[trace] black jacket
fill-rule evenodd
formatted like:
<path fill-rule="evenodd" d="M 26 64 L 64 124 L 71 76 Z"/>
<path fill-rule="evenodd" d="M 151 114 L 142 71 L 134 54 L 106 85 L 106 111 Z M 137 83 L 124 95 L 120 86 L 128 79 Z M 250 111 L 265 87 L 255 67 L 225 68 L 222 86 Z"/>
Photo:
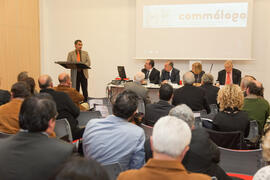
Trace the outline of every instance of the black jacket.
<path fill-rule="evenodd" d="M 64 142 L 55 138 L 50 138 L 46 135 L 41 133 L 36 133 L 20 132 L 10 137 L 1 140 L 0 153 L 0 164 L 1 168 L 0 169 L 1 179 L 12 180 L 48 180 L 51 176 L 55 174 L 57 169 L 72 155 L 73 149 L 72 145 Z"/>
<path fill-rule="evenodd" d="M 237 69 L 235 69 L 233 68 L 232 72 L 232 76 L 233 84 L 237 84 L 240 85 L 241 79 L 241 71 Z M 218 80 L 220 85 L 224 85 L 225 83 L 226 78 L 226 74 L 227 74 L 225 70 L 222 70 L 218 72 L 218 75 L 217 82 Z"/>
<path fill-rule="evenodd" d="M 204 84 L 200 87 L 203 88 L 205 91 L 207 100 L 209 105 L 212 104 L 217 104 L 217 100 L 218 92 L 220 88 L 217 87 L 212 85 L 213 84 Z"/>
<path fill-rule="evenodd" d="M 199 173 L 207 174 L 210 176 L 216 176 L 218 180 L 223 180 L 230 179 L 226 174 L 224 170 L 220 168 L 218 164 L 220 160 L 220 152 L 217 146 L 210 140 L 209 135 L 205 130 L 201 128 L 197 128 L 197 129 L 192 130 L 192 136 L 189 150 L 185 156 L 182 162 L 185 167 L 188 171 Z"/>
<path fill-rule="evenodd" d="M 146 107 L 144 120 L 144 124 L 148 125 L 149 126 L 154 126 L 154 125 L 159 118 L 164 116 L 168 115 L 169 111 L 173 108 L 173 105 L 169 104 L 167 101 L 161 100 L 160 101 L 154 104 L 147 104 Z"/>
<path fill-rule="evenodd" d="M 4 90 L 0 90 L 0 106 L 4 104 L 5 104 L 10 101 L 11 95 L 9 92 L 9 91 Z"/>
<path fill-rule="evenodd" d="M 236 113 L 228 113 L 223 111 L 221 112 L 220 112 L 214 117 L 213 122 L 213 129 L 217 131 L 227 132 L 238 131 L 242 131 L 244 135 L 244 137 L 247 137 L 249 134 L 250 126 L 250 122 L 247 113 L 243 111 L 239 111 Z"/>
<path fill-rule="evenodd" d="M 193 110 L 191 111 L 200 111 L 204 109 L 208 112 L 206 113 L 210 113 L 210 108 L 206 98 L 206 94 L 204 90 L 201 88 L 195 86 L 189 85 L 184 85 L 184 86 L 176 90 L 175 90 L 172 103 L 175 106 L 182 104 L 186 104 L 188 106 Z"/>
<path fill-rule="evenodd" d="M 168 72 L 163 69 L 162 71 L 161 78 L 161 82 L 165 80 L 169 80 L 170 79 L 172 83 L 179 84 L 180 78 L 180 71 L 177 69 L 173 68 L 171 74 L 171 78 L 169 73 L 170 72 Z"/>
<path fill-rule="evenodd" d="M 73 135 L 76 134 L 78 122 L 76 118 L 79 116 L 80 111 L 78 107 L 77 107 L 66 93 L 53 90 L 54 89 L 43 89 L 39 91 L 42 93 L 46 93 L 50 94 L 53 98 L 55 102 L 57 107 L 58 115 L 57 119 L 61 119 L 66 118 L 68 121 L 70 125 L 71 129 Z"/>
<path fill-rule="evenodd" d="M 148 78 L 150 82 L 151 83 L 155 84 L 159 84 L 160 82 L 160 71 L 159 71 L 155 68 L 153 68 Z M 146 77 L 147 71 L 145 68 L 141 70 L 145 75 Z"/>

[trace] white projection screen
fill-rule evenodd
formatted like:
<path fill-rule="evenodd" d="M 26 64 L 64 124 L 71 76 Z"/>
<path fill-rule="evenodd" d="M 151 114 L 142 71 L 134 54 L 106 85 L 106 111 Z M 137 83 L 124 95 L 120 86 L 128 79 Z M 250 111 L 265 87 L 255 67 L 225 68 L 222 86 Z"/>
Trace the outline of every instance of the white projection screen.
<path fill-rule="evenodd" d="M 148 59 L 146 58 L 159 59 L 188 60 L 252 60 L 252 32 L 253 0 L 136 0 L 136 59 Z"/>

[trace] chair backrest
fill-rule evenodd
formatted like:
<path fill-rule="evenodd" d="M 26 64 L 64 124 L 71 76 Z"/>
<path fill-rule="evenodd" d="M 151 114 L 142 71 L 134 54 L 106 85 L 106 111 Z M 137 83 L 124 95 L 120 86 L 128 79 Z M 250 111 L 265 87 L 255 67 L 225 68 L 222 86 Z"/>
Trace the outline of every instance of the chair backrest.
<path fill-rule="evenodd" d="M 138 107 L 137 108 L 139 113 L 141 113 L 145 114 L 145 104 L 143 100 L 143 99 L 140 98 L 138 101 Z"/>
<path fill-rule="evenodd" d="M 219 147 L 220 151 L 220 164 L 221 168 L 225 170 L 228 173 L 234 173 L 250 175 L 254 175 L 263 165 L 264 164 L 262 158 L 262 149 L 252 150 L 235 150 Z"/>
<path fill-rule="evenodd" d="M 9 137 L 13 135 L 14 134 L 9 134 L 1 132 L 0 133 L 0 139 L 8 138 Z"/>
<path fill-rule="evenodd" d="M 256 120 L 252 120 L 251 122 L 250 120 L 250 129 L 248 137 L 246 139 L 250 140 L 252 143 L 253 141 L 256 142 L 257 140 L 257 139 L 259 136 L 258 124 Z"/>
<path fill-rule="evenodd" d="M 201 118 L 202 123 L 202 127 L 210 129 L 214 128 L 213 127 L 213 121 L 211 119 L 205 118 Z"/>
<path fill-rule="evenodd" d="M 102 165 L 103 167 L 106 171 L 107 172 L 110 179 L 111 180 L 116 180 L 119 174 L 123 171 L 120 164 L 118 163 L 113 163 L 115 164 Z"/>
<path fill-rule="evenodd" d="M 218 104 L 211 104 L 209 105 L 211 112 L 211 113 L 216 114 L 218 113 L 219 109 L 217 105 Z"/>
<path fill-rule="evenodd" d="M 54 122 L 56 122 L 54 132 L 55 130 L 56 136 L 56 137 L 60 139 L 64 137 L 68 137 L 68 141 L 71 142 L 73 141 L 72 136 L 72 134 L 70 126 L 68 121 L 66 120 L 68 119 L 58 119 Z"/>
<path fill-rule="evenodd" d="M 210 138 L 213 142 L 219 146 L 224 148 L 235 149 L 245 149 L 244 137 L 242 132 L 240 131 L 226 132 L 222 132 L 209 129 L 206 128 L 205 130 L 209 133 Z"/>
<path fill-rule="evenodd" d="M 100 112 L 101 111 L 81 111 L 80 114 L 77 119 L 78 121 L 79 128 L 80 127 L 85 127 L 87 125 L 88 121 L 92 119 L 101 118 L 102 116 Z"/>
<path fill-rule="evenodd" d="M 150 137 L 151 135 L 152 137 L 153 127 L 146 125 L 142 123 L 141 126 L 143 129 L 144 130 L 146 139 L 149 139 Z"/>
<path fill-rule="evenodd" d="M 202 125 L 201 116 L 205 114 L 203 113 L 206 113 L 206 111 L 204 110 L 200 111 L 193 111 L 194 116 L 195 120 L 194 124 L 195 128 L 199 128 L 203 126 Z"/>

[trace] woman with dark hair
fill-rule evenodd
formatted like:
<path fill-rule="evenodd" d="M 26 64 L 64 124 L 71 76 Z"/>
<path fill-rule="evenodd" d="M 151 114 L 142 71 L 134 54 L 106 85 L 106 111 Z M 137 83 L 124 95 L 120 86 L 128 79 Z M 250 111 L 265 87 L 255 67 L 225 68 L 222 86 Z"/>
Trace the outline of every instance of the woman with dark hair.
<path fill-rule="evenodd" d="M 80 157 L 72 157 L 69 161 L 65 163 L 57 174 L 54 178 L 54 180 L 109 180 L 109 178 L 106 171 L 101 167 L 101 165 L 94 160 L 90 159 L 88 160 L 84 158 Z"/>

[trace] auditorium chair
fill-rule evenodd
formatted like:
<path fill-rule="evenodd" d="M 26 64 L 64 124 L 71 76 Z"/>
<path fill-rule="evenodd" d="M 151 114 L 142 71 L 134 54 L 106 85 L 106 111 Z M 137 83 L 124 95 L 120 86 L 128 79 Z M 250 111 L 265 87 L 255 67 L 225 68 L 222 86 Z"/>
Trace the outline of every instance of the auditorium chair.
<path fill-rule="evenodd" d="M 70 142 L 72 142 L 73 141 L 72 136 L 72 134 L 70 126 L 68 121 L 66 120 L 68 119 L 57 119 L 55 122 L 55 128 L 54 130 L 56 134 L 56 137 L 63 140 Z"/>
<path fill-rule="evenodd" d="M 259 169 L 265 165 L 265 164 L 262 158 L 262 149 L 252 150 L 235 150 L 219 147 L 220 153 L 220 162 L 219 164 L 222 169 L 227 173 L 232 173 L 237 174 L 248 175 L 253 176 Z"/>
<path fill-rule="evenodd" d="M 1 132 L 0 133 L 0 139 L 8 138 L 9 137 L 13 135 L 14 134 L 9 134 Z"/>
<path fill-rule="evenodd" d="M 81 111 L 80 114 L 77 119 L 78 121 L 79 128 L 80 127 L 85 127 L 87 125 L 88 121 L 92 119 L 101 118 L 102 116 L 100 112 L 101 111 Z"/>
<path fill-rule="evenodd" d="M 142 127 L 145 133 L 145 138 L 146 140 L 150 138 L 151 135 L 152 137 L 153 127 L 146 125 L 142 123 L 141 124 L 141 129 Z"/>

